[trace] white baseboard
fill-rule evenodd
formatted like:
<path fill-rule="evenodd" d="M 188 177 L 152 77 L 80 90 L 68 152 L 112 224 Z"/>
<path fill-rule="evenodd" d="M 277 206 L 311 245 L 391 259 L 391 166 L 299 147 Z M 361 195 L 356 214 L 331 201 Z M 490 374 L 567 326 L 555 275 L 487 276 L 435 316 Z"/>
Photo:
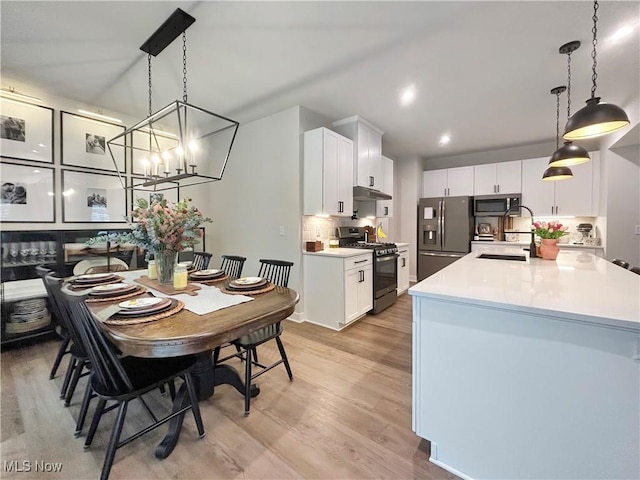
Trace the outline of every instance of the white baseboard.
<path fill-rule="evenodd" d="M 431 452 L 429 460 L 432 463 L 457 476 L 465 480 L 473 480 L 473 478 L 466 474 L 438 460 L 437 461 L 438 453 L 438 446 L 436 442 L 431 442 Z"/>
<path fill-rule="evenodd" d="M 409 278 L 410 282 L 412 282 L 416 283 L 417 281 L 417 275 L 409 275 L 411 276 Z"/>
<path fill-rule="evenodd" d="M 287 316 L 287 320 L 290 320 L 297 323 L 302 323 L 305 321 L 303 317 L 302 318 L 303 313 L 297 312 L 295 312 L 288 317 Z"/>

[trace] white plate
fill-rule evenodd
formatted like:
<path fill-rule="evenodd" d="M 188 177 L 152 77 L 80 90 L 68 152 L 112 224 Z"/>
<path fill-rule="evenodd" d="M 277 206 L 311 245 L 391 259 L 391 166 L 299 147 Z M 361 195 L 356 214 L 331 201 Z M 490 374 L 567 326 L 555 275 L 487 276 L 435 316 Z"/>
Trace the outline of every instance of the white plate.
<path fill-rule="evenodd" d="M 233 283 L 240 285 L 250 285 L 259 283 L 263 281 L 264 280 L 260 277 L 245 277 L 235 280 Z"/>
<path fill-rule="evenodd" d="M 85 280 L 92 280 L 108 278 L 114 276 L 114 274 L 110 272 L 106 273 L 102 273 L 88 274 L 77 276 L 76 279 Z"/>
<path fill-rule="evenodd" d="M 193 264 L 192 263 L 191 261 L 186 261 L 184 262 L 180 262 L 177 264 L 183 266 L 187 267 L 189 267 Z"/>
<path fill-rule="evenodd" d="M 144 297 L 146 298 L 133 299 L 122 302 L 117 305 L 123 309 L 131 309 L 146 308 L 154 305 L 163 301 L 164 301 L 164 298 L 152 297 Z"/>
<path fill-rule="evenodd" d="M 204 270 L 200 270 L 192 273 L 191 275 L 194 276 L 208 276 L 216 274 L 220 272 L 220 270 L 218 269 L 208 269 Z"/>
<path fill-rule="evenodd" d="M 91 292 L 101 292 L 116 291 L 121 289 L 125 289 L 131 286 L 129 284 L 121 283 L 115 283 L 113 284 L 109 284 L 96 286 L 90 289 Z"/>

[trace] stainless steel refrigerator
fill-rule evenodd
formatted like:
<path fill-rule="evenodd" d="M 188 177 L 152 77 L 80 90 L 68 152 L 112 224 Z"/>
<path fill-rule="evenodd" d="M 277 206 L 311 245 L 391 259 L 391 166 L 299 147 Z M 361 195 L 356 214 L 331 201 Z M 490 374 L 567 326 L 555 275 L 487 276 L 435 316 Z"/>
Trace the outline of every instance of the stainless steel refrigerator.
<path fill-rule="evenodd" d="M 473 211 L 473 197 L 463 196 L 459 197 L 424 198 L 419 200 L 418 215 L 418 282 L 442 269 L 470 252 L 471 242 L 473 235 L 474 222 Z"/>

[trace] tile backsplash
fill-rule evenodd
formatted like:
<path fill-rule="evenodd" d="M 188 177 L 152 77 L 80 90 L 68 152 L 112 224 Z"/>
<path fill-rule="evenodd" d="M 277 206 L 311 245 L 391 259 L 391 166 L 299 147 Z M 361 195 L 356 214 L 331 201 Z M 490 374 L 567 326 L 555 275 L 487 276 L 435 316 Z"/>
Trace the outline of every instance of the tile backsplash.
<path fill-rule="evenodd" d="M 597 238 L 601 237 L 599 230 L 596 226 L 596 217 L 576 217 L 574 218 L 560 218 L 555 220 L 569 227 L 569 235 L 562 236 L 559 243 L 573 243 L 582 238 L 582 234 L 576 231 L 577 225 L 581 223 L 589 223 L 594 226 L 589 235 Z M 531 219 L 526 215 L 521 217 L 513 217 L 513 229 L 519 231 L 529 231 L 531 227 Z M 490 223 L 493 229 L 498 227 L 498 217 L 476 217 L 476 225 L 483 223 Z M 519 241 L 527 243 L 530 239 L 530 235 L 526 234 L 519 234 Z M 540 218 L 540 220 L 549 221 L 555 219 L 551 218 Z"/>
<path fill-rule="evenodd" d="M 324 243 L 325 248 L 328 248 L 328 242 L 331 237 L 336 235 L 336 229 L 340 226 L 359 226 L 374 225 L 374 221 L 370 219 L 361 219 L 353 220 L 349 218 L 327 217 L 307 216 L 303 216 L 302 227 L 302 241 L 304 250 L 304 243 L 308 241 L 314 241 L 318 240 Z"/>

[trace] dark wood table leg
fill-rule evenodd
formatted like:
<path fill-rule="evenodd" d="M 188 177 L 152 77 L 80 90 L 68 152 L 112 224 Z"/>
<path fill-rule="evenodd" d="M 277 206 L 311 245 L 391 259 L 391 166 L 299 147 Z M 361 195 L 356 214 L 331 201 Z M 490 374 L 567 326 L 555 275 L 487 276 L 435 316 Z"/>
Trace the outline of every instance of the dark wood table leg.
<path fill-rule="evenodd" d="M 211 352 L 204 352 L 197 355 L 197 360 L 192 370 L 192 375 L 197 396 L 200 402 L 213 396 L 216 385 L 228 384 L 233 386 L 236 390 L 244 396 L 245 389 L 243 380 L 235 368 L 229 365 L 221 364 L 214 367 Z M 167 433 L 156 449 L 155 456 L 162 459 L 169 456 L 177 444 L 180 434 L 185 412 L 168 421 L 169 427 Z M 172 408 L 174 412 L 186 406 L 189 398 L 187 393 L 186 384 L 182 383 L 176 394 Z M 251 397 L 253 398 L 260 394 L 260 390 L 258 384 L 251 384 Z"/>

